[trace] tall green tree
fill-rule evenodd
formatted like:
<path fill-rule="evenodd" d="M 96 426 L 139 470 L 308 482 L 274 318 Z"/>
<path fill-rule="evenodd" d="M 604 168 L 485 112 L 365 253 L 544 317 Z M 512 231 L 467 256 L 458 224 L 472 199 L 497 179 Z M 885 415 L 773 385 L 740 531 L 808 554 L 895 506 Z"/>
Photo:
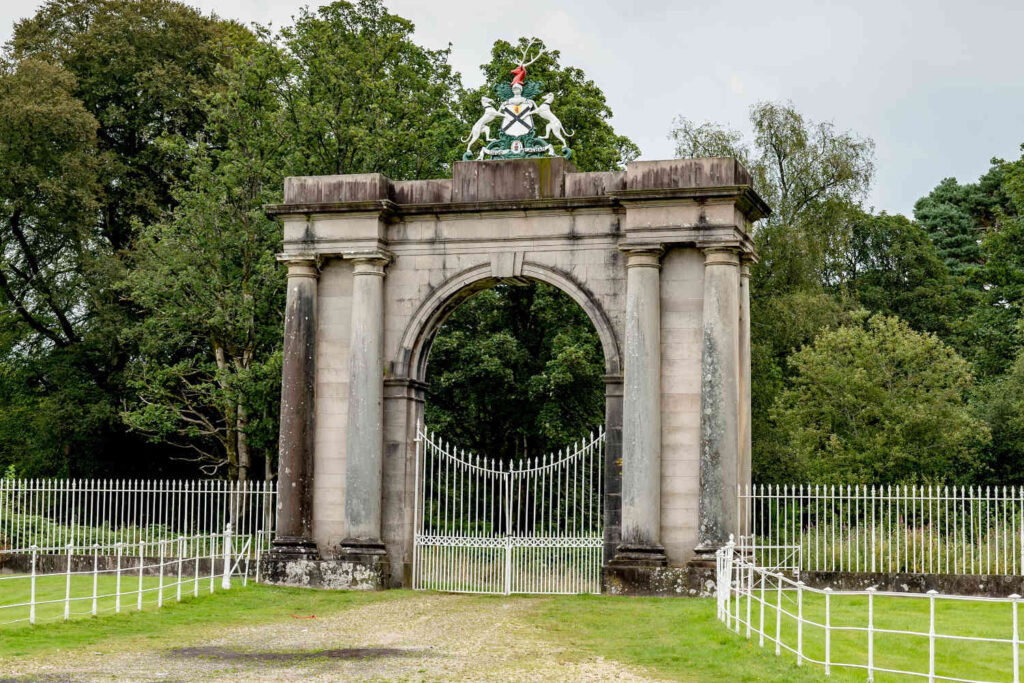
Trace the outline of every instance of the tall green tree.
<path fill-rule="evenodd" d="M 197 140 L 172 139 L 165 142 L 175 154 L 190 160 L 189 174 L 176 193 L 177 207 L 167 221 L 145 225 L 136 241 L 126 287 L 131 300 L 144 314 L 126 334 L 138 349 L 126 372 L 134 396 L 122 414 L 128 425 L 158 441 L 179 446 L 183 458 L 198 464 L 202 472 L 246 480 L 259 460 L 268 479 L 273 473 L 273 451 L 276 435 L 284 277 L 273 256 L 280 242 L 279 226 L 263 214 L 262 204 L 279 200 L 286 143 L 282 103 L 274 86 L 283 78 L 272 48 L 257 46 L 238 55 L 239 65 L 225 77 L 229 87 L 211 97 L 207 135 Z M 221 146 L 211 145 L 206 139 L 227 141 Z"/>
<path fill-rule="evenodd" d="M 204 129 L 203 97 L 217 87 L 217 66 L 225 63 L 232 44 L 246 33 L 237 25 L 204 16 L 185 4 L 163 0 L 51 0 L 33 16 L 18 22 L 6 52 L 14 62 L 44 61 L 72 76 L 67 92 L 94 123 L 90 153 L 95 180 L 81 185 L 92 193 L 92 207 L 86 214 L 55 204 L 71 234 L 88 236 L 63 242 L 65 252 L 78 251 L 79 258 L 62 258 L 52 265 L 60 270 L 57 278 L 75 297 L 53 297 L 50 314 L 65 342 L 58 344 L 41 329 L 27 329 L 22 340 L 0 349 L 8 381 L 0 394 L 0 420 L 33 425 L 18 436 L 21 453 L 41 465 L 37 473 L 94 474 L 113 471 L 155 474 L 165 462 L 160 445 L 147 446 L 127 432 L 117 412 L 130 393 L 122 372 L 133 351 L 122 343 L 121 330 L 136 319 L 138 311 L 124 301 L 118 286 L 124 275 L 123 253 L 132 246 L 137 225 L 162 217 L 174 204 L 170 191 L 186 164 L 159 144 L 164 135 L 193 135 Z M 48 132 L 34 129 L 31 134 L 45 140 Z M 52 95 L 41 93 L 36 105 Z M 137 458 L 144 447 L 149 458 Z"/>
<path fill-rule="evenodd" d="M 955 293 L 955 284 L 926 231 L 919 225 L 902 216 L 883 213 L 875 215 L 857 211 L 850 213 L 850 224 L 845 249 L 834 254 L 830 262 L 827 280 L 870 312 L 899 317 L 916 330 L 935 333 L 942 339 L 948 338 L 957 324 L 959 311 Z"/>
<path fill-rule="evenodd" d="M 968 363 L 933 335 L 916 332 L 899 319 L 876 316 L 862 325 L 848 325 L 823 333 L 810 345 L 797 352 L 792 359 L 795 373 L 791 386 L 780 394 L 772 411 L 785 436 L 784 449 L 804 481 L 815 483 L 961 483 L 971 480 L 978 467 L 980 447 L 989 439 L 986 427 L 974 414 L 967 400 L 973 381 Z"/>
<path fill-rule="evenodd" d="M 451 149 L 461 130 L 455 111 L 456 100 L 461 91 L 460 79 L 448 64 L 449 50 L 429 50 L 412 41 L 413 23 L 389 12 L 379 0 L 360 0 L 356 3 L 334 2 L 316 10 L 302 9 L 293 26 L 284 28 L 271 42 L 279 49 L 289 78 L 279 86 L 287 114 L 281 121 L 293 151 L 291 170 L 304 174 L 333 174 L 380 172 L 394 179 L 438 178 L 450 174 L 452 161 L 458 158 Z"/>
<path fill-rule="evenodd" d="M 534 55 L 539 50 L 546 50 L 527 70 L 527 79 L 543 82 L 543 92 L 554 94 L 553 108 L 564 125 L 574 135 L 568 140 L 574 153 L 572 161 L 580 171 L 606 171 L 619 169 L 639 156 L 641 150 L 627 137 L 616 133 L 611 123 L 612 111 L 601 88 L 578 67 L 562 65 L 560 50 L 547 50 L 544 42 L 534 38 L 529 54 Z M 480 100 L 484 95 L 495 99 L 494 84 L 512 81 L 510 71 L 517 66 L 531 39 L 522 36 L 515 44 L 502 40 L 495 41 L 492 47 L 490 62 L 481 65 L 486 84 L 465 93 L 461 100 L 461 113 L 464 120 L 471 123 L 481 115 Z M 455 140 L 452 150 L 453 158 L 461 158 L 462 149 Z"/>
<path fill-rule="evenodd" d="M 32 57 L 58 64 L 76 77 L 75 94 L 99 123 L 96 145 L 103 156 L 101 209 L 97 216 L 103 236 L 114 251 L 130 246 L 136 221 L 145 223 L 160 219 L 173 204 L 171 189 L 180 179 L 187 162 L 157 143 L 165 135 L 195 136 L 206 128 L 203 97 L 221 85 L 216 71 L 229 61 L 231 44 L 245 39 L 246 32 L 239 25 L 203 15 L 196 9 L 176 0 L 47 0 L 33 17 L 16 22 L 9 48 L 15 59 Z"/>
<path fill-rule="evenodd" d="M 92 434 L 114 423 L 115 410 L 92 381 L 95 359 L 90 345 L 87 315 L 95 288 L 93 265 L 104 249 L 94 226 L 98 205 L 97 122 L 75 96 L 75 77 L 59 67 L 34 59 L 0 62 L 0 264 L 0 466 L 17 462 L 19 471 L 30 475 L 57 471 L 68 473 L 67 462 L 73 456 L 91 461 Z"/>

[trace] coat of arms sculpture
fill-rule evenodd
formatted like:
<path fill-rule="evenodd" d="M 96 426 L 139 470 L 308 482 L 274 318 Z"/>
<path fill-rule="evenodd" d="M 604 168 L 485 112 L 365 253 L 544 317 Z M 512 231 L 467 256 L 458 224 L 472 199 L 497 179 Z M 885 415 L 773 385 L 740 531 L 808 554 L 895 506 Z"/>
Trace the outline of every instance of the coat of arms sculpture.
<path fill-rule="evenodd" d="M 468 161 L 474 158 L 473 145 L 482 138 L 485 143 L 476 156 L 477 161 L 487 158 L 498 159 L 534 158 L 545 156 L 557 156 L 550 138 L 554 137 L 560 144 L 562 157 L 570 159 L 573 153 L 566 140 L 574 132 L 565 130 L 561 122 L 550 108 L 554 97 L 552 93 L 545 94 L 539 104 L 534 100 L 544 87 L 541 81 L 526 81 L 526 68 L 535 62 L 545 52 L 541 49 L 533 58 L 527 61 L 529 51 L 535 41 L 531 40 L 524 51 L 516 68 L 511 71 L 513 77 L 510 83 L 499 83 L 492 86 L 501 104 L 496 107 L 494 100 L 488 97 L 481 98 L 484 113 L 473 126 L 470 135 L 462 140 L 468 144 L 462 159 Z M 538 135 L 533 118 L 538 117 L 548 122 L 543 135 Z M 497 138 L 491 136 L 490 124 L 500 118 Z"/>

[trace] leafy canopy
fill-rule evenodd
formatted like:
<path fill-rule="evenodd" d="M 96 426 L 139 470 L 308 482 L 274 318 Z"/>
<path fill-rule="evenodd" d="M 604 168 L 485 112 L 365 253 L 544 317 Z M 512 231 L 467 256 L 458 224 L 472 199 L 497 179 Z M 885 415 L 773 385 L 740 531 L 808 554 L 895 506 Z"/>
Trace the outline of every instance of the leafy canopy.
<path fill-rule="evenodd" d="M 976 447 L 989 439 L 986 426 L 974 416 L 966 399 L 974 381 L 967 362 L 933 335 L 917 332 L 895 317 L 874 316 L 863 325 L 846 325 L 824 333 L 792 357 L 795 374 L 790 386 L 781 393 L 772 411 L 787 438 L 784 448 L 808 481 L 827 483 L 961 483 L 977 464 L 973 460 Z"/>

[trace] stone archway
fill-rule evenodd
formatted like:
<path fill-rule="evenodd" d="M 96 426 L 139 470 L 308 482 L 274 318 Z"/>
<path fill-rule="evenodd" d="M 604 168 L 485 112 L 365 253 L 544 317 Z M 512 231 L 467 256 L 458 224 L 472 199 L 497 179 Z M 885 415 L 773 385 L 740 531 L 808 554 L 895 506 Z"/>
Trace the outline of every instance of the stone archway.
<path fill-rule="evenodd" d="M 647 570 L 701 558 L 741 528 L 735 486 L 749 480 L 749 339 L 747 265 L 753 256 L 750 226 L 768 210 L 751 188 L 749 174 L 731 158 L 634 163 L 622 172 L 578 173 L 562 158 L 456 163 L 453 180 L 393 182 L 377 174 L 286 179 L 285 204 L 267 208 L 284 223 L 284 253 L 279 257 L 290 268 L 283 379 L 277 563 L 314 559 L 316 566 L 385 585 L 407 584 L 415 424 L 422 412 L 424 370 L 433 331 L 463 296 L 497 281 L 530 278 L 548 282 L 570 295 L 587 313 L 597 329 L 605 352 L 609 427 L 621 423 L 613 465 L 622 482 L 621 498 L 606 506 L 624 532 L 607 540 L 612 568 Z"/>

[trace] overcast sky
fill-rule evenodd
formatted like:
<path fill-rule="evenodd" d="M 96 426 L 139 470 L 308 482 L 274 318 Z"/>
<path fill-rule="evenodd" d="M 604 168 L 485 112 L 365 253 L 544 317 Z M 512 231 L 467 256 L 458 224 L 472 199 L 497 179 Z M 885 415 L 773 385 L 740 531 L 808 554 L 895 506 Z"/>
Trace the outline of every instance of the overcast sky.
<path fill-rule="evenodd" d="M 386 0 L 390 10 L 415 22 L 417 41 L 433 49 L 453 44 L 452 63 L 470 87 L 481 83 L 479 65 L 487 60 L 493 40 L 533 34 L 561 51 L 563 64 L 579 66 L 606 92 L 617 131 L 635 140 L 646 159 L 670 158 L 673 150 L 667 136 L 674 115 L 725 123 L 746 132 L 748 107 L 759 100 L 790 100 L 811 119 L 826 120 L 876 140 L 877 176 L 869 203 L 877 209 L 911 214 L 914 201 L 946 176 L 972 182 L 988 168 L 990 157 L 1018 158 L 1024 138 L 1024 57 L 1021 52 L 1024 0 L 855 0 L 798 2 L 791 0 L 671 1 L 521 0 Z M 189 4 L 246 22 L 286 24 L 304 2 L 292 0 L 194 0 Z M 14 22 L 41 2 L 0 2 L 0 39 L 8 40 Z"/>

